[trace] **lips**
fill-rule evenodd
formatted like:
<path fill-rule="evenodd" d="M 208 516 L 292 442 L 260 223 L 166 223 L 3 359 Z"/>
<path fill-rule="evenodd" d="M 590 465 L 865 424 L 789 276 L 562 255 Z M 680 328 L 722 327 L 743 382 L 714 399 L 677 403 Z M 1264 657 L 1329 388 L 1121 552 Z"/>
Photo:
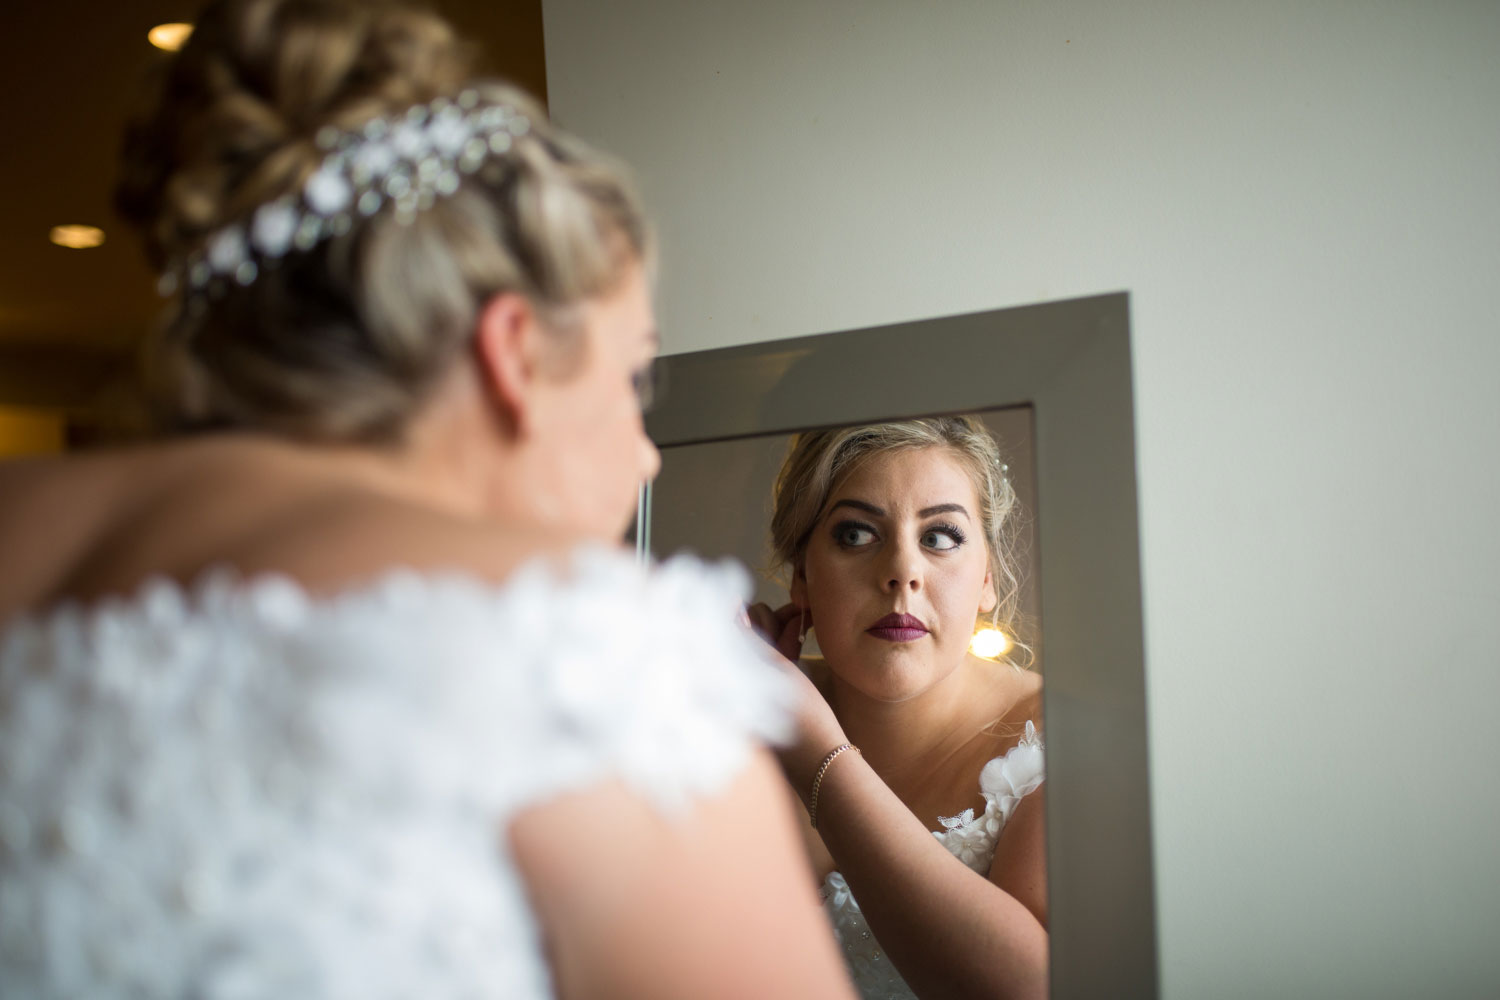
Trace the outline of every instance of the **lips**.
<path fill-rule="evenodd" d="M 897 613 L 886 616 L 867 629 L 867 633 L 879 639 L 894 642 L 908 642 L 915 641 L 928 635 L 928 630 L 922 621 L 915 616 Z"/>

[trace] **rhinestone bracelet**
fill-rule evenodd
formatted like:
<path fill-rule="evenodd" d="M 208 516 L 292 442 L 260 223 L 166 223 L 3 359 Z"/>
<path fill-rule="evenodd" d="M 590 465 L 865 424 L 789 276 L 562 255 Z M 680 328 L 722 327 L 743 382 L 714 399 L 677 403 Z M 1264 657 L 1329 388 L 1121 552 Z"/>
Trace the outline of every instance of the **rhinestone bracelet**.
<path fill-rule="evenodd" d="M 809 811 L 810 826 L 816 830 L 817 824 L 816 820 L 820 788 L 826 773 L 833 761 L 845 751 L 852 750 L 859 754 L 860 750 L 847 742 L 831 750 L 822 761 L 816 773 L 811 789 Z"/>

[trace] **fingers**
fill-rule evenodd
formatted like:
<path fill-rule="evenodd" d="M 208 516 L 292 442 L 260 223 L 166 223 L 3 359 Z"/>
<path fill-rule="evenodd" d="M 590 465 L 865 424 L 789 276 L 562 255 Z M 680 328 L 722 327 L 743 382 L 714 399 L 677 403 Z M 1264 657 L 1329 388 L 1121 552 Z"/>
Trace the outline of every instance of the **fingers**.
<path fill-rule="evenodd" d="M 781 633 L 783 624 L 769 606 L 763 603 L 758 603 L 748 607 L 745 612 L 750 626 L 768 641 L 774 644 Z"/>
<path fill-rule="evenodd" d="M 784 657 L 794 663 L 801 657 L 802 637 L 810 623 L 810 616 L 805 609 L 793 603 L 788 603 L 773 610 L 766 603 L 757 603 L 746 608 L 744 614 L 752 628 Z"/>
<path fill-rule="evenodd" d="M 802 654 L 802 649 L 804 634 L 800 623 L 801 617 L 794 614 L 787 619 L 782 625 L 775 644 L 778 651 L 787 659 L 794 663 L 798 662 Z"/>
<path fill-rule="evenodd" d="M 810 612 L 791 602 L 773 610 L 762 602 L 750 606 L 745 610 L 751 624 L 771 634 L 779 634 L 788 624 L 800 622 L 804 624 L 811 622 Z"/>
<path fill-rule="evenodd" d="M 783 627 L 791 623 L 806 619 L 807 613 L 805 609 L 793 603 L 788 603 L 775 610 L 774 615 L 779 625 Z"/>

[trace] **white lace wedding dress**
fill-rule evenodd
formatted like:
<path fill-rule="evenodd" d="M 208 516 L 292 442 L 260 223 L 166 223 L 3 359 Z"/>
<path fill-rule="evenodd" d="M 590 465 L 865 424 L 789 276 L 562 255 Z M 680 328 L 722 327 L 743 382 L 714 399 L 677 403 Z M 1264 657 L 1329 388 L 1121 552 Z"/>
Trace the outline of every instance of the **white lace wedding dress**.
<path fill-rule="evenodd" d="M 933 835 L 971 870 L 987 875 L 1002 830 L 1022 798 L 1040 786 L 1044 779 L 1044 748 L 1032 723 L 1027 721 L 1023 738 L 1006 754 L 988 761 L 980 773 L 979 782 L 985 808 L 977 817 L 970 808 L 958 816 L 939 820 L 944 828 Z M 862 1000 L 914 1000 L 914 994 L 896 970 L 873 935 L 842 874 L 835 870 L 825 878 L 821 894 L 843 951 L 849 971 Z"/>
<path fill-rule="evenodd" d="M 0 627 L 0 983 L 5 997 L 291 998 L 544 997 L 552 995 L 541 940 L 502 834 L 508 818 L 524 806 L 616 776 L 668 813 L 722 788 L 744 766 L 753 740 L 788 736 L 790 690 L 756 639 L 735 621 L 749 586 L 740 571 L 679 559 L 650 572 L 622 553 L 589 549 L 565 571 L 535 563 L 498 586 L 463 576 L 396 572 L 332 598 L 312 598 L 286 579 L 213 576 L 190 588 L 157 581 L 128 599 L 17 620 Z"/>

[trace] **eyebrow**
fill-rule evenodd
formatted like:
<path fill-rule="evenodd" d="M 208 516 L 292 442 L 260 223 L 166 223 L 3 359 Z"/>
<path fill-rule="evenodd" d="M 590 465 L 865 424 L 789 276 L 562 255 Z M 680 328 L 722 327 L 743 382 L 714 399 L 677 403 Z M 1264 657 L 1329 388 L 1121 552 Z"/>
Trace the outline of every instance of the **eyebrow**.
<path fill-rule="evenodd" d="M 887 517 L 888 513 L 885 509 L 862 500 L 847 498 L 836 501 L 829 509 L 829 514 L 840 507 L 847 507 L 866 512 L 877 517 Z M 963 505 L 956 503 L 944 503 L 927 507 L 918 511 L 918 516 L 924 518 L 944 513 L 956 513 L 961 514 L 966 518 L 970 518 L 968 511 Z"/>

